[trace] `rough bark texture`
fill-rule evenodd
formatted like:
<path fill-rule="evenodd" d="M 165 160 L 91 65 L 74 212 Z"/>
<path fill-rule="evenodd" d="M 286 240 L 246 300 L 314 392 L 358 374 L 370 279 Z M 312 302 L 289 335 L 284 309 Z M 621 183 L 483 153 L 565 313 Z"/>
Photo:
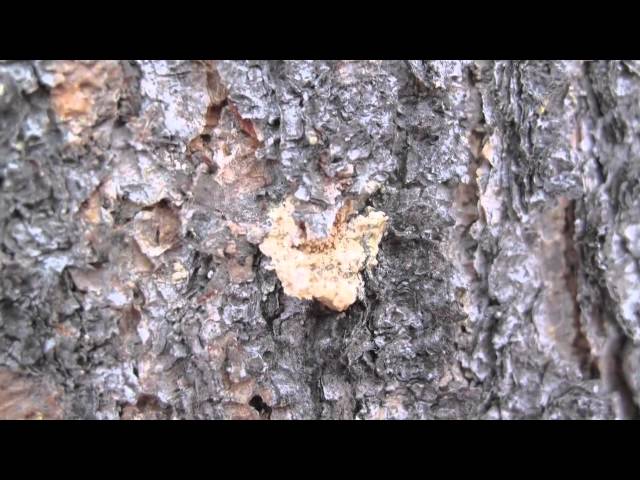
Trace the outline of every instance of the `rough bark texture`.
<path fill-rule="evenodd" d="M 640 408 L 640 62 L 387 61 L 25 61 L 0 64 L 0 418 L 187 418 L 232 419 L 635 418 Z M 323 242 L 349 204 L 356 215 L 371 207 L 389 217 L 374 269 L 366 269 L 356 303 L 338 313 L 317 302 L 285 295 L 271 261 L 258 247 L 269 230 L 269 211 L 293 197 L 296 221 L 308 239 Z"/>

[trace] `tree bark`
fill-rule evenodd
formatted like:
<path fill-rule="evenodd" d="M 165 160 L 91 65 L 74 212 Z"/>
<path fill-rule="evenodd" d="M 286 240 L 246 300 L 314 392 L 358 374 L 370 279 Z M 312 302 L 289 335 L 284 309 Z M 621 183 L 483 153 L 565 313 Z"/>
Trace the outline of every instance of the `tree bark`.
<path fill-rule="evenodd" d="M 640 403 L 640 62 L 616 61 L 4 61 L 0 71 L 0 418 L 415 419 L 458 418 L 517 419 L 638 418 Z M 264 241 L 274 232 L 274 211 L 291 204 L 294 233 L 287 253 Z M 366 221 L 387 218 L 377 252 Z M 284 273 L 284 264 L 296 257 L 322 263 Z M 343 283 L 346 258 L 360 266 Z"/>

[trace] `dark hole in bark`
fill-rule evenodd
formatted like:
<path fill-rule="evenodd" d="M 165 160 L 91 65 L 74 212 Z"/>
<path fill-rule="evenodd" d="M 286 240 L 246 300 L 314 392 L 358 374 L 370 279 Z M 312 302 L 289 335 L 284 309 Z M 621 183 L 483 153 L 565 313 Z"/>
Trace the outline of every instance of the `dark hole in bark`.
<path fill-rule="evenodd" d="M 249 405 L 259 412 L 262 415 L 270 416 L 272 408 L 267 404 L 264 401 L 260 395 L 254 395 L 249 402 Z"/>

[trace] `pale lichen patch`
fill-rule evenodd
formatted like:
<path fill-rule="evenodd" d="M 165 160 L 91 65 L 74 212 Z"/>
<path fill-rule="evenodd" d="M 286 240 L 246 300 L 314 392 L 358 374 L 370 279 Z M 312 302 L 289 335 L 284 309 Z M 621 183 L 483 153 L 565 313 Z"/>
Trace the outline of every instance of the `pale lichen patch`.
<path fill-rule="evenodd" d="M 347 220 L 352 208 L 348 203 L 339 213 L 330 235 L 326 240 L 308 240 L 304 230 L 294 219 L 294 204 L 292 199 L 288 197 L 282 205 L 272 210 L 270 217 L 272 225 L 268 234 L 260 245 L 260 250 L 271 258 L 277 275 L 286 294 L 302 299 L 315 300 L 336 311 L 344 311 L 355 302 L 363 283 L 360 271 L 375 266 L 379 243 L 383 235 L 387 217 L 383 212 L 369 210 L 365 215 L 359 215 Z"/>

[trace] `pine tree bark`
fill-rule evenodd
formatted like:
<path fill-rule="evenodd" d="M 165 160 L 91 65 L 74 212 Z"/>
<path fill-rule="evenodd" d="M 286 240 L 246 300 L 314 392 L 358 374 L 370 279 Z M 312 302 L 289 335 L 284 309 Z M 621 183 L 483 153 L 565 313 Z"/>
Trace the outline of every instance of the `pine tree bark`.
<path fill-rule="evenodd" d="M 640 63 L 622 61 L 4 61 L 0 71 L 0 418 L 417 419 L 452 418 L 638 418 L 640 403 Z M 317 252 L 332 252 L 342 225 L 369 211 L 383 212 L 387 220 L 378 251 L 359 275 L 356 300 L 326 300 L 333 283 L 320 287 L 312 281 L 285 293 L 281 271 L 261 246 L 272 228 L 273 210 L 287 202 L 293 203 L 297 234 Z M 336 278 L 336 299 L 345 286 Z"/>

